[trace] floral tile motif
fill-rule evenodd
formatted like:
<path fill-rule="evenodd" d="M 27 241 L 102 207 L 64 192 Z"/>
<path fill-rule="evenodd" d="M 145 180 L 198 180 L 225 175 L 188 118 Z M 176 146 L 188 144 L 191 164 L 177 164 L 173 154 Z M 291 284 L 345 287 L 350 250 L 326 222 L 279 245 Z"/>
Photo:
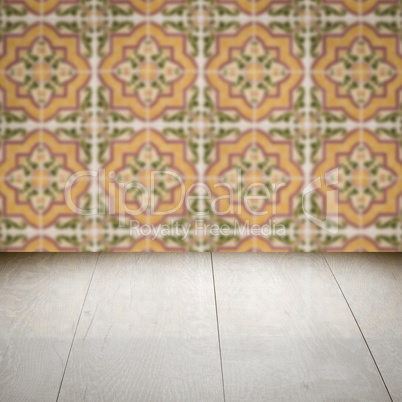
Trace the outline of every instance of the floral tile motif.
<path fill-rule="evenodd" d="M 323 146 L 323 159 L 315 168 L 313 176 L 322 176 L 338 167 L 338 200 L 327 204 L 329 214 L 334 214 L 335 210 L 343 217 L 348 224 L 357 227 L 367 227 L 380 218 L 388 216 L 394 217 L 399 211 L 399 199 L 402 194 L 402 183 L 399 174 L 402 170 L 402 161 L 399 155 L 399 143 L 394 140 L 382 141 L 371 132 L 367 131 L 353 131 L 341 140 L 328 140 Z"/>
<path fill-rule="evenodd" d="M 216 108 L 224 112 L 233 112 L 240 115 L 244 119 L 250 121 L 260 121 L 270 116 L 276 111 L 287 111 L 293 109 L 296 89 L 300 86 L 303 74 L 303 67 L 298 58 L 293 53 L 292 37 L 288 35 L 278 35 L 271 33 L 269 29 L 259 24 L 248 24 L 241 27 L 236 33 L 218 35 L 216 40 L 215 53 L 208 61 L 206 68 L 206 81 L 214 91 Z"/>
<path fill-rule="evenodd" d="M 9 12 L 20 13 L 18 14 L 24 15 L 30 13 L 30 14 L 44 16 L 56 12 L 60 13 L 70 8 L 78 8 L 81 2 L 78 0 L 40 0 L 42 1 L 34 0 L 4 0 L 3 5 L 4 9 Z"/>
<path fill-rule="evenodd" d="M 35 236 L 31 238 L 24 236 L 17 239 L 12 239 L 12 244 L 6 244 L 8 243 L 7 239 L 2 239 L 2 252 L 67 252 L 75 252 L 80 251 L 79 248 L 72 248 L 68 249 L 59 247 L 57 243 L 53 239 L 48 237 Z"/>
<path fill-rule="evenodd" d="M 402 8 L 400 0 L 3 0 L 0 5 L 0 249 L 4 251 L 125 251 L 312 252 L 402 251 Z"/>
<path fill-rule="evenodd" d="M 224 216 L 233 217 L 240 220 L 244 223 L 248 221 L 260 224 L 264 223 L 275 215 L 288 217 L 293 215 L 293 198 L 297 197 L 302 186 L 303 176 L 299 166 L 293 160 L 294 153 L 292 141 L 275 141 L 261 131 L 247 131 L 239 136 L 236 141 L 223 141 L 218 143 L 215 148 L 214 162 L 210 165 L 206 173 L 207 179 L 206 183 L 211 190 L 216 200 L 215 207 L 216 212 Z M 280 201 L 286 199 L 286 204 Z M 233 197 L 228 196 L 233 192 Z"/>
<path fill-rule="evenodd" d="M 315 60 L 313 67 L 313 79 L 322 94 L 322 106 L 329 113 L 337 113 L 347 118 L 357 121 L 362 120 L 367 121 L 374 118 L 384 111 L 391 112 L 397 111 L 400 106 L 399 92 L 402 85 L 402 74 L 399 69 L 402 64 L 402 59 L 399 47 L 399 36 L 395 34 L 381 34 L 372 26 L 368 24 L 354 24 L 340 34 L 331 34 L 324 36 L 321 55 Z"/>
<path fill-rule="evenodd" d="M 0 83 L 0 89 L 3 94 L 3 108 L 6 113 L 20 119 L 46 122 L 66 111 L 76 111 L 80 109 L 83 96 L 91 75 L 88 60 L 80 51 L 80 39 L 78 35 L 61 33 L 53 25 L 37 23 L 26 27 L 23 31 L 7 32 L 2 39 L 2 51 L 0 55 L 0 69 L 2 76 Z"/>
<path fill-rule="evenodd" d="M 71 176 L 85 170 L 86 166 L 80 161 L 79 148 L 78 144 L 72 141 L 61 141 L 52 133 L 46 130 L 36 130 L 19 139 L 10 139 L 2 144 L 2 158 L 0 164 L 0 175 L 2 182 L 0 193 L 2 200 L 2 216 L 11 220 L 15 217 L 21 218 L 29 225 L 35 227 L 47 227 L 54 224 L 62 217 L 69 217 L 77 215 L 70 209 L 69 204 L 79 207 L 82 203 L 89 186 L 88 180 L 82 179 L 78 176 L 76 180 L 72 180 Z M 65 199 L 65 192 L 69 185 L 71 188 L 69 201 Z"/>
<path fill-rule="evenodd" d="M 288 5 L 292 2 L 289 0 L 263 0 L 259 1 L 245 0 L 216 0 L 215 3 L 217 5 L 226 6 L 231 5 L 240 12 L 250 15 L 256 15 L 261 14 L 268 11 L 276 5 Z"/>
<path fill-rule="evenodd" d="M 362 234 L 357 236 L 352 237 L 343 242 L 339 241 L 333 243 L 329 246 L 324 246 L 321 251 L 328 252 L 396 252 L 401 251 L 400 248 L 382 244 L 377 240 L 368 236 Z"/>
<path fill-rule="evenodd" d="M 113 208 L 113 214 L 119 215 L 124 214 L 135 216 L 140 222 L 157 224 L 166 218 L 165 211 L 172 211 L 172 215 L 180 215 L 186 212 L 183 206 L 175 208 L 179 205 L 183 187 L 188 188 L 197 181 L 196 170 L 188 159 L 185 141 L 178 140 L 174 141 L 166 140 L 162 133 L 152 130 L 141 130 L 126 140 L 116 140 L 111 142 L 108 158 L 103 167 L 106 179 L 105 184 L 106 197 L 112 201 L 107 203 Z M 153 194 L 146 192 L 147 188 L 154 188 Z M 152 197 L 153 205 L 148 201 L 147 197 Z M 140 210 L 141 214 L 133 213 Z M 179 182 L 182 177 L 184 182 Z"/>
<path fill-rule="evenodd" d="M 197 75 L 197 65 L 192 56 L 188 53 L 186 36 L 181 33 L 175 34 L 170 34 L 160 25 L 153 23 L 140 23 L 128 32 L 111 34 L 107 53 L 102 59 L 99 66 L 99 77 L 102 84 L 109 91 L 109 106 L 117 111 L 127 111 L 136 118 L 145 121 L 152 121 L 164 116 L 170 111 L 176 113 L 185 111 L 188 104 L 188 100 Z"/>
<path fill-rule="evenodd" d="M 116 13 L 121 14 L 130 15 L 135 13 L 140 15 L 147 16 L 153 16 L 159 13 L 169 14 L 177 8 L 184 9 L 188 3 L 195 3 L 194 1 L 190 2 L 183 0 L 111 0 L 99 0 L 105 10 L 107 9 L 112 10 Z"/>
<path fill-rule="evenodd" d="M 386 8 L 392 7 L 391 10 L 395 10 L 395 8 L 398 4 L 398 0 L 360 0 L 362 1 L 355 0 L 351 1 L 347 0 L 324 0 L 322 3 L 329 6 L 337 6 L 342 9 L 355 15 L 366 15 L 374 11 Z"/>

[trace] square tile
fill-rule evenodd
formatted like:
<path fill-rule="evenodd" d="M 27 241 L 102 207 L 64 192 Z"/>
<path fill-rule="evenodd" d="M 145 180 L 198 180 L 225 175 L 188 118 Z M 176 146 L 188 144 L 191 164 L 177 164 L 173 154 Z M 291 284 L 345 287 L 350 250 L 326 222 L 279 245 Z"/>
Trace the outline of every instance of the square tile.
<path fill-rule="evenodd" d="M 297 96 L 298 90 L 301 86 L 304 74 L 304 63 L 294 52 L 295 44 L 293 35 L 273 32 L 268 26 L 258 23 L 247 23 L 232 31 L 218 33 L 210 49 L 211 55 L 206 62 L 205 69 L 205 79 L 208 86 L 212 110 L 217 111 L 223 116 L 228 115 L 227 119 L 239 119 L 248 122 L 260 122 L 279 113 L 285 113 L 293 110 Z"/>
<path fill-rule="evenodd" d="M 22 21 L 20 26 L 17 22 L 15 29 L 8 30 L 2 37 L 2 52 L 0 52 L 0 70 L 1 78 L 0 90 L 2 94 L 4 109 L 7 113 L 7 117 L 17 122 L 47 122 L 67 113 L 78 113 L 85 104 L 86 89 L 91 78 L 91 70 L 87 55 L 82 53 L 82 42 L 79 35 L 64 31 L 49 23 L 39 23 L 27 24 Z"/>
<path fill-rule="evenodd" d="M 105 89 L 104 93 L 109 107 L 117 112 L 125 112 L 142 121 L 169 120 L 179 120 L 185 115 L 190 113 L 189 108 L 195 93 L 194 88 L 197 76 L 197 64 L 194 58 L 190 53 L 191 49 L 186 35 L 182 33 L 168 33 L 164 27 L 156 23 L 140 23 L 127 30 L 116 31 L 109 35 L 102 51 L 102 56 L 99 62 L 99 83 Z"/>
<path fill-rule="evenodd" d="M 0 165 L 1 188 L 0 192 L 3 204 L 2 213 L 3 217 L 12 220 L 21 218 L 28 227 L 43 228 L 55 225 L 62 217 L 75 218 L 86 208 L 88 193 L 90 186 L 90 178 L 87 165 L 82 161 L 83 155 L 78 141 L 58 137 L 49 130 L 34 130 L 23 135 L 17 135 L 5 141 L 2 145 L 2 158 Z"/>
<path fill-rule="evenodd" d="M 362 28 L 362 38 L 361 51 L 365 61 L 365 72 L 361 74 L 364 79 L 364 84 L 361 89 L 362 95 L 362 101 L 361 105 L 362 113 L 362 120 L 366 123 L 372 121 L 376 121 L 380 123 L 393 115 L 400 112 L 402 101 L 401 95 L 402 83 L 402 69 L 401 38 L 399 33 L 395 31 L 395 26 L 391 29 L 386 29 L 387 23 L 376 22 L 378 24 L 364 24 Z"/>

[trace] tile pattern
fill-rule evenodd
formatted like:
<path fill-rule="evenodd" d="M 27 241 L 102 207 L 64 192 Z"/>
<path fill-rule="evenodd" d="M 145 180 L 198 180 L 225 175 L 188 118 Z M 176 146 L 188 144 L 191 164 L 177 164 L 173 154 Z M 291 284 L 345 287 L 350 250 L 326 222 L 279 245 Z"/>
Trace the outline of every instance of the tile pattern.
<path fill-rule="evenodd" d="M 0 12 L 0 248 L 5 251 L 402 251 L 402 8 L 400 0 L 114 0 L 2 0 Z M 157 236 L 133 236 L 128 230 L 134 211 L 142 211 L 134 218 L 144 225 L 166 225 L 170 230 Z M 148 187 L 154 170 L 162 171 L 153 194 L 154 208 L 143 207 L 142 187 Z M 256 234 L 236 231 L 236 224 L 267 225 L 269 232 Z M 302 189 L 319 177 L 324 185 L 304 198 Z M 260 187 L 246 188 L 254 182 L 265 183 L 274 196 L 262 198 Z M 222 182 L 230 183 L 234 190 L 233 203 L 229 203 Z M 180 178 L 189 194 L 187 202 L 176 208 L 182 192 Z M 201 230 L 216 224 L 225 226 L 225 234 Z M 302 210 L 326 222 L 319 228 Z M 192 225 L 188 236 L 172 229 Z M 127 190 L 118 185 L 134 182 L 140 185 Z M 252 197 L 246 207 L 244 197 L 247 190 Z M 338 214 L 338 231 L 331 233 Z M 76 173 L 86 170 L 97 172 L 91 175 Z M 200 212 L 211 212 L 201 219 Z"/>

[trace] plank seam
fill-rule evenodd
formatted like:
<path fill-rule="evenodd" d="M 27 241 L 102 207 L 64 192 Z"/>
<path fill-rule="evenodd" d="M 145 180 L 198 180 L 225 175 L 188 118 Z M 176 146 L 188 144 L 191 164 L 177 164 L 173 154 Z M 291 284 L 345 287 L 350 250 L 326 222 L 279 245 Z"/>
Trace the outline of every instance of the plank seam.
<path fill-rule="evenodd" d="M 97 257 L 91 276 L 85 296 L 82 305 L 75 330 L 73 336 L 66 362 L 62 377 L 59 388 L 56 400 L 56 402 L 58 402 L 60 395 L 62 386 L 67 368 L 69 360 L 74 343 L 77 331 L 80 321 L 85 304 L 93 278 L 99 259 L 100 255 L 100 253 L 98 253 Z"/>
<path fill-rule="evenodd" d="M 388 388 L 380 370 L 378 365 L 370 348 L 361 328 L 358 322 L 348 301 L 330 265 L 328 262 L 324 253 L 321 253 L 323 256 L 326 263 L 344 299 L 358 328 L 364 341 L 373 361 L 382 381 L 385 388 L 391 401 L 392 402 L 393 402 L 393 399 Z"/>
<path fill-rule="evenodd" d="M 223 396 L 224 402 L 226 402 L 225 390 L 224 379 L 223 368 L 222 353 L 221 348 L 220 333 L 219 324 L 218 311 L 216 294 L 216 290 L 214 272 L 213 256 L 211 251 L 210 255 L 211 259 L 211 261 L 212 275 L 214 292 L 215 310 L 216 314 L 217 328 L 218 337 L 219 353 L 220 357 L 221 375 L 222 380 Z"/>

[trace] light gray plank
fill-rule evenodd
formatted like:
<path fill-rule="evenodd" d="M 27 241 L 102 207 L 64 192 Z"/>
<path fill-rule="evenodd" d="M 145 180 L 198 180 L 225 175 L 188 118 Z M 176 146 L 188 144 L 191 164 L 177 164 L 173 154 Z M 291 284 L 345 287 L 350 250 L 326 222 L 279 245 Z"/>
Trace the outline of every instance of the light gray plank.
<path fill-rule="evenodd" d="M 2 253 L 0 259 L 0 401 L 55 401 L 82 306 L 97 259 L 97 255 L 80 254 L 12 253 L 6 254 Z"/>
<path fill-rule="evenodd" d="M 354 319 L 323 257 L 315 254 L 213 254 L 215 280 L 226 401 L 389 401 L 389 397 Z"/>
<path fill-rule="evenodd" d="M 110 254 L 101 256 L 87 298 L 62 386 L 60 401 L 168 401 L 221 401 L 223 397 L 211 263 L 209 254 L 152 254 Z"/>
<path fill-rule="evenodd" d="M 402 401 L 402 254 L 373 253 L 362 254 L 329 254 L 325 256 L 350 306 L 361 329 L 392 397 L 394 401 Z"/>

